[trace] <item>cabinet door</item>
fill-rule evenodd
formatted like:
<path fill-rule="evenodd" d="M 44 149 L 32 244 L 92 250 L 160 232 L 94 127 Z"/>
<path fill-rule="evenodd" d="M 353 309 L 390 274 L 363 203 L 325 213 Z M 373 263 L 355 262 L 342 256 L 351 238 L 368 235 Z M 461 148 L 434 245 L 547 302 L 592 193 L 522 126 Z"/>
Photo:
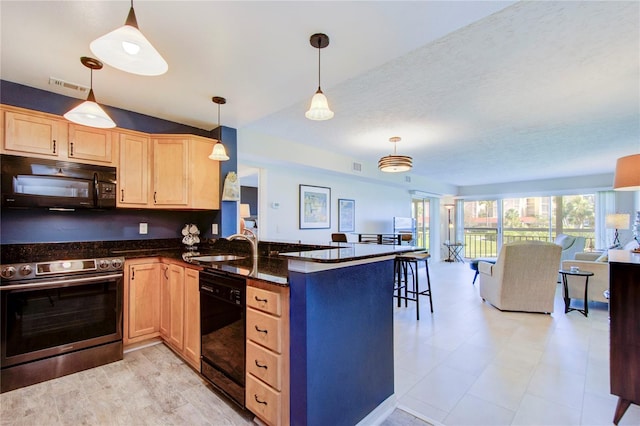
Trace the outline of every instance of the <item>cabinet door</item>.
<path fill-rule="evenodd" d="M 161 284 L 161 302 L 160 325 L 160 332 L 165 341 L 178 350 L 182 351 L 184 343 L 184 267 L 173 264 L 163 264 L 161 268 L 162 269 Z"/>
<path fill-rule="evenodd" d="M 170 331 L 168 340 L 170 344 L 179 350 L 183 350 L 184 340 L 184 267 L 173 264 L 169 266 L 169 289 L 171 302 L 170 305 Z"/>
<path fill-rule="evenodd" d="M 190 208 L 216 210 L 220 208 L 220 165 L 219 161 L 215 161 L 208 158 L 216 141 L 210 139 L 195 137 L 190 138 L 189 153 L 190 158 L 189 165 L 189 204 Z"/>
<path fill-rule="evenodd" d="M 160 296 L 159 287 L 159 273 L 160 271 L 158 262 L 146 264 L 130 265 L 128 269 L 129 283 L 129 324 L 128 337 L 131 339 L 160 331 L 159 330 Z"/>
<path fill-rule="evenodd" d="M 149 203 L 149 144 L 150 139 L 145 136 L 125 133 L 121 133 L 119 137 L 120 163 L 117 170 L 118 174 L 118 207 L 146 207 Z"/>
<path fill-rule="evenodd" d="M 94 128 L 70 123 L 68 129 L 68 156 L 71 158 L 101 162 L 109 164 L 113 164 L 113 146 L 112 142 L 113 132 L 109 130 Z"/>
<path fill-rule="evenodd" d="M 176 139 L 153 139 L 153 193 L 152 200 L 154 206 L 186 206 L 188 202 L 187 171 L 188 171 L 188 139 Z"/>
<path fill-rule="evenodd" d="M 24 153 L 41 154 L 53 157 L 58 157 L 60 152 L 61 145 L 66 143 L 67 133 L 67 122 L 42 116 L 17 113 L 15 112 L 5 111 L 5 115 L 4 119 L 5 125 L 5 132 L 4 149 L 11 151 L 15 151 Z"/>
<path fill-rule="evenodd" d="M 160 268 L 161 269 L 160 282 L 160 322 L 159 326 L 161 335 L 165 341 L 169 341 L 171 333 L 171 302 L 172 304 L 171 295 L 171 291 L 169 267 L 169 264 L 162 264 Z"/>
<path fill-rule="evenodd" d="M 184 355 L 188 362 L 200 372 L 200 316 L 199 273 L 196 269 L 185 268 L 185 303 L 184 328 L 185 332 L 184 339 Z"/>

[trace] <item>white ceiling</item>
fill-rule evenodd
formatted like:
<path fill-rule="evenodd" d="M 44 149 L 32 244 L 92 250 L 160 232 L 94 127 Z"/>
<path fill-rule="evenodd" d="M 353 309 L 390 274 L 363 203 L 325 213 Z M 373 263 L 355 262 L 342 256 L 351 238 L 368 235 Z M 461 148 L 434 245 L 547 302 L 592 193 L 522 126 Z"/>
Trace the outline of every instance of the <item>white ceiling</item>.
<path fill-rule="evenodd" d="M 214 95 L 228 98 L 220 113 L 222 124 L 339 152 L 365 164 L 375 165 L 380 157 L 391 152 L 390 136 L 402 136 L 397 152 L 414 157 L 413 175 L 462 186 L 536 179 L 611 173 L 618 157 L 640 152 L 640 2 L 542 1 L 523 2 L 459 1 L 318 1 L 314 2 L 234 1 L 137 1 L 134 5 L 140 28 L 169 63 L 169 72 L 159 77 L 134 76 L 107 66 L 94 74 L 94 91 L 100 103 L 207 129 L 217 126 L 217 106 L 210 101 Z M 89 42 L 124 23 L 130 1 L 0 1 L 0 6 L 1 42 L 0 77 L 8 81 L 80 98 L 87 95 L 48 84 L 49 76 L 88 86 L 90 72 L 80 64 L 79 56 L 91 56 Z M 330 36 L 330 45 L 322 51 L 322 87 L 336 116 L 331 121 L 313 122 L 303 117 L 317 85 L 317 50 L 309 45 L 309 35 L 321 31 Z"/>

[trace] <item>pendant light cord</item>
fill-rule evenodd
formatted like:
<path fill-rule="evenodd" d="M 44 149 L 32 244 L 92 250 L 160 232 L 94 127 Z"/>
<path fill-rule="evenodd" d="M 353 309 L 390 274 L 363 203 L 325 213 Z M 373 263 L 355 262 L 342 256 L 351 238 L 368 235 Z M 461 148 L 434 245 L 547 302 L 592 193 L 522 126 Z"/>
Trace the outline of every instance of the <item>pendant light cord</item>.
<path fill-rule="evenodd" d="M 321 80 L 320 76 L 321 70 L 321 59 L 320 55 L 321 53 L 321 49 L 322 48 L 318 47 L 318 90 L 321 90 L 321 84 L 320 86 Z M 320 46 L 320 43 L 319 44 Z"/>

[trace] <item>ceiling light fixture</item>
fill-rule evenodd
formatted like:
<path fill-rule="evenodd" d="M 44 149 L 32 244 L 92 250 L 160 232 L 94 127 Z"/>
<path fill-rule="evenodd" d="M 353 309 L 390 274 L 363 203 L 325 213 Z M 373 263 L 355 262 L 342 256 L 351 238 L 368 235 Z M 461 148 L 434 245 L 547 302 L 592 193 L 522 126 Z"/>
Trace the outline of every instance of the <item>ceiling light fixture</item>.
<path fill-rule="evenodd" d="M 126 72 L 147 76 L 155 76 L 163 74 L 168 70 L 168 64 L 143 34 L 139 31 L 132 0 L 130 10 L 124 26 L 116 29 L 98 38 L 90 43 L 90 49 L 96 56 L 109 65 Z"/>
<path fill-rule="evenodd" d="M 226 99 L 222 97 L 213 96 L 212 101 L 218 105 L 218 126 L 220 129 L 218 137 L 219 139 L 214 146 L 212 152 L 208 158 L 214 160 L 220 161 L 224 161 L 229 160 L 229 156 L 227 154 L 224 146 L 222 143 L 222 130 L 220 122 L 220 105 L 226 103 Z"/>
<path fill-rule="evenodd" d="M 399 137 L 392 137 L 388 140 L 394 144 L 394 151 L 393 155 L 389 155 L 381 158 L 378 163 L 378 168 L 383 172 L 388 172 L 392 173 L 409 171 L 412 167 L 412 158 L 408 156 L 396 155 L 396 144 L 402 139 Z"/>
<path fill-rule="evenodd" d="M 620 191 L 635 191 L 640 190 L 640 154 L 635 154 L 627 156 L 618 159 L 616 165 L 613 189 Z"/>
<path fill-rule="evenodd" d="M 91 80 L 90 91 L 86 100 L 63 115 L 68 120 L 75 123 L 91 127 L 102 128 L 111 128 L 116 127 L 116 124 L 96 102 L 92 87 L 92 80 L 93 70 L 100 70 L 104 65 L 99 61 L 93 58 L 87 57 L 80 58 L 82 64 L 91 70 Z"/>
<path fill-rule="evenodd" d="M 306 118 L 317 121 L 326 120 L 333 118 L 334 114 L 329 108 L 327 98 L 323 93 L 320 86 L 320 50 L 328 46 L 329 44 L 329 37 L 325 34 L 317 33 L 310 36 L 310 44 L 314 47 L 318 49 L 318 88 L 312 99 L 310 109 L 305 114 Z"/>

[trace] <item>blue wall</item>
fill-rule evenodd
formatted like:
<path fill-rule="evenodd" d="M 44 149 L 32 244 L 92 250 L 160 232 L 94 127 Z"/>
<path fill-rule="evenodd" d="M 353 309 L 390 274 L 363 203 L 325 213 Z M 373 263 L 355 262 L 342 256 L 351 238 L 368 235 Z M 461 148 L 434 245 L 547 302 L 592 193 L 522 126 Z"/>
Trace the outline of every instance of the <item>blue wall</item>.
<path fill-rule="evenodd" d="M 44 209 L 3 209 L 0 218 L 0 244 L 52 242 L 105 241 L 176 238 L 181 237 L 180 231 L 186 222 L 198 224 L 204 238 L 211 238 L 211 224 L 217 223 L 221 234 L 226 236 L 236 232 L 237 226 L 237 202 L 223 202 L 220 211 L 190 211 L 119 209 L 104 211 L 96 211 L 54 212 Z M 0 103 L 58 115 L 62 116 L 67 111 L 79 103 L 77 99 L 6 81 L 0 79 Z M 121 128 L 139 131 L 147 133 L 192 134 L 207 137 L 216 137 L 218 128 L 209 131 L 100 104 Z M 235 129 L 222 126 L 223 141 L 230 159 L 221 163 L 221 190 L 224 178 L 228 172 L 237 170 L 237 133 Z M 148 223 L 149 231 L 146 235 L 137 234 L 140 221 Z"/>

